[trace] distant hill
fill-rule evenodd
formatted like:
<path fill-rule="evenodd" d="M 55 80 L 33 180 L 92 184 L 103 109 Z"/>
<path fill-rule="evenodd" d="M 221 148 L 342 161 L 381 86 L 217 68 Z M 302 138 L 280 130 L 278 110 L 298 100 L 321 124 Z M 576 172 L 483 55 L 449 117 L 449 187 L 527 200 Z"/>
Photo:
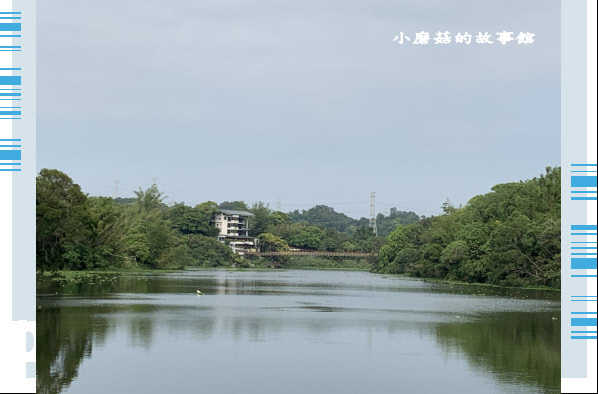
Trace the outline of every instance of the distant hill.
<path fill-rule="evenodd" d="M 287 214 L 289 218 L 293 223 L 304 222 L 316 226 L 320 226 L 326 228 L 332 228 L 340 232 L 349 233 L 353 233 L 356 228 L 369 225 L 369 218 L 354 219 L 343 213 L 337 212 L 331 207 L 324 205 L 318 205 L 308 210 L 296 210 Z M 395 208 L 391 208 L 389 216 L 378 214 L 376 219 L 377 221 L 378 235 L 385 237 L 399 225 L 408 225 L 416 222 L 421 218 L 413 212 L 400 211 Z"/>

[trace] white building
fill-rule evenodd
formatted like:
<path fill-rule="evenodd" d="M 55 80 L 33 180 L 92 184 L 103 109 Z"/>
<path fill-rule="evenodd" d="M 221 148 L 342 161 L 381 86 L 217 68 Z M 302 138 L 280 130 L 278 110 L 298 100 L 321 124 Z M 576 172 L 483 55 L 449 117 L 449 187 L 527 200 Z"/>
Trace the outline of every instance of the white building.
<path fill-rule="evenodd" d="M 244 255 L 248 252 L 255 252 L 257 245 L 257 239 L 249 236 L 249 218 L 255 216 L 251 213 L 246 211 L 219 209 L 213 216 L 211 221 L 219 231 L 218 240 L 224 243 L 228 243 L 232 250 L 240 255 Z"/>

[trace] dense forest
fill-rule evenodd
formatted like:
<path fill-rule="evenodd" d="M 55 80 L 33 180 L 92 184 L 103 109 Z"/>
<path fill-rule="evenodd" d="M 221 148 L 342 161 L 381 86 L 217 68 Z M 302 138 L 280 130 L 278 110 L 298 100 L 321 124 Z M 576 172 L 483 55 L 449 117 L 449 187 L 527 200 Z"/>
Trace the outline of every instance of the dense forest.
<path fill-rule="evenodd" d="M 464 207 L 457 209 L 446 202 L 443 207 L 444 214 L 436 217 L 425 218 L 411 225 L 398 227 L 388 236 L 386 244 L 380 250 L 376 271 L 386 273 L 406 273 L 412 276 L 511 286 L 544 286 L 560 288 L 560 262 L 561 258 L 560 213 L 561 169 L 547 167 L 545 175 L 530 180 L 496 185 L 490 193 L 473 197 Z"/>
<path fill-rule="evenodd" d="M 444 214 L 431 217 L 420 217 L 414 213 L 391 209 L 389 216 L 377 215 L 378 237 L 374 234 L 366 218 L 354 219 L 325 205 L 319 205 L 307 210 L 286 213 L 269 209 L 266 204 L 258 202 L 249 206 L 242 201 L 204 202 L 193 207 L 180 203 L 165 205 L 163 193 L 154 185 L 145 190 L 138 189 L 132 198 L 90 197 L 67 175 L 57 170 L 42 169 L 37 178 L 37 267 L 41 270 L 75 270 L 121 268 L 143 268 L 156 269 L 189 267 L 247 266 L 256 263 L 241 259 L 226 245 L 216 240 L 217 230 L 209 223 L 213 213 L 219 209 L 247 210 L 254 215 L 249 222 L 251 236 L 258 237 L 261 251 L 285 251 L 292 247 L 322 251 L 372 251 L 372 268 L 377 272 L 508 286 L 537 286 L 560 287 L 560 168 L 549 168 L 544 175 L 530 180 L 496 185 L 490 193 L 474 197 L 463 207 L 455 208 L 447 201 L 442 207 Z"/>

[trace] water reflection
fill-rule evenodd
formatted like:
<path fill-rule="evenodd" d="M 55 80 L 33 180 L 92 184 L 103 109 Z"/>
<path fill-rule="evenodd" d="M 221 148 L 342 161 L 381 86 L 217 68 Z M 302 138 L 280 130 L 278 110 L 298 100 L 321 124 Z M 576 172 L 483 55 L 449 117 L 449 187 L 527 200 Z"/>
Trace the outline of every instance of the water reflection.
<path fill-rule="evenodd" d="M 103 275 L 78 281 L 54 281 L 48 278 L 38 278 L 38 326 L 37 381 L 39 393 L 98 392 L 98 376 L 109 372 L 118 392 L 168 391 L 193 392 L 194 377 L 201 369 L 204 383 L 216 385 L 209 392 L 231 392 L 235 382 L 226 381 L 230 369 L 237 365 L 236 378 L 249 382 L 263 373 L 264 363 L 273 371 L 280 367 L 276 378 L 254 384 L 256 392 L 280 392 L 280 381 L 287 385 L 299 375 L 312 377 L 285 388 L 286 392 L 311 392 L 335 376 L 345 382 L 329 392 L 361 392 L 368 387 L 377 392 L 395 392 L 399 387 L 396 378 L 397 371 L 403 374 L 400 387 L 407 392 L 424 392 L 435 389 L 443 378 L 457 382 L 442 384 L 444 392 L 467 392 L 483 385 L 486 392 L 526 391 L 531 392 L 558 391 L 560 382 L 560 323 L 551 319 L 559 313 L 558 294 L 494 289 L 478 289 L 465 286 L 448 286 L 386 278 L 366 273 L 320 272 L 247 272 L 200 271 L 181 274 L 147 275 Z M 154 365 L 166 376 L 173 376 L 166 386 L 147 373 Z M 431 367 L 438 381 L 425 379 Z M 206 296 L 195 296 L 195 289 L 200 289 Z M 202 364 L 197 366 L 198 353 Z"/>
<path fill-rule="evenodd" d="M 94 316 L 93 312 L 86 308 L 51 308 L 37 311 L 37 336 L 38 340 L 37 347 L 37 393 L 60 393 L 64 387 L 68 387 L 77 376 L 79 365 L 85 357 L 90 357 L 94 346 L 102 346 L 107 338 L 108 327 L 106 319 Z"/>
<path fill-rule="evenodd" d="M 560 392 L 560 321 L 553 319 L 555 313 L 538 313 L 530 319 L 530 314 L 513 312 L 500 314 L 496 316 L 460 324 L 442 324 L 437 326 L 436 333 L 438 342 L 444 346 L 446 352 L 462 351 L 471 363 L 482 370 L 492 372 L 498 379 L 507 380 L 515 378 L 525 383 L 538 384 L 549 391 Z"/>

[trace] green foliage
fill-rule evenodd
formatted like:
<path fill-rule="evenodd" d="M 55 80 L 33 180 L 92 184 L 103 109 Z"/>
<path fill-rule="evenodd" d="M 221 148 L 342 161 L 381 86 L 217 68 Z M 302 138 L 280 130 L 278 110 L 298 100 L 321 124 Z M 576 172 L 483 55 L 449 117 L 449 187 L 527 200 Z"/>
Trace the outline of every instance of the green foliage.
<path fill-rule="evenodd" d="M 117 199 L 102 197 L 89 197 L 65 174 L 56 170 L 42 169 L 36 180 L 36 218 L 37 222 L 36 261 L 40 270 L 82 270 L 107 267 L 164 269 L 191 266 L 217 267 L 242 264 L 229 248 L 214 238 L 218 231 L 209 223 L 214 211 L 220 209 L 249 210 L 254 214 L 249 223 L 251 235 L 259 237 L 263 251 L 279 251 L 294 247 L 323 251 L 373 251 L 378 258 L 370 262 L 376 271 L 390 273 L 405 273 L 415 276 L 512 286 L 539 286 L 560 287 L 560 168 L 548 167 L 545 175 L 523 182 L 495 185 L 490 193 L 472 198 L 464 208 L 454 208 L 447 199 L 442 208 L 445 214 L 436 217 L 420 218 L 412 212 L 402 212 L 393 207 L 388 216 L 377 215 L 378 228 L 389 233 L 386 239 L 374 235 L 366 218 L 356 220 L 322 205 L 301 212 L 297 211 L 287 214 L 271 210 L 260 201 L 248 209 L 243 201 L 224 202 L 219 206 L 210 200 L 191 208 L 181 203 L 168 207 L 163 203 L 164 197 L 155 184 L 146 190 L 138 189 L 135 198 Z"/>
<path fill-rule="evenodd" d="M 414 223 L 419 221 L 420 217 L 416 213 L 412 212 L 400 211 L 396 208 L 391 208 L 388 216 L 381 214 L 377 215 L 376 223 L 379 236 L 384 237 L 388 236 L 393 230 L 400 226 L 406 226 Z M 359 220 L 362 222 L 364 220 Z"/>
<path fill-rule="evenodd" d="M 560 288 L 560 168 L 548 168 L 545 175 L 523 182 L 495 185 L 490 193 L 474 197 L 463 208 L 454 208 L 448 200 L 443 204 L 444 215 L 423 219 L 410 225 L 396 228 L 387 238 L 387 242 L 380 250 L 376 268 L 379 272 L 396 273 L 408 273 L 414 276 L 426 277 L 510 286 L 544 286 Z"/>
<path fill-rule="evenodd" d="M 261 202 L 256 202 L 249 211 L 255 215 L 251 218 L 249 220 L 250 236 L 256 237 L 261 234 L 268 231 L 269 227 L 273 224 L 272 216 L 271 215 L 272 211 L 268 208 Z"/>
<path fill-rule="evenodd" d="M 43 169 L 36 179 L 36 211 L 37 228 L 36 257 L 38 270 L 82 270 L 98 268 L 144 268 L 159 269 L 178 268 L 186 266 L 228 266 L 239 263 L 230 248 L 213 238 L 219 231 L 210 224 L 211 215 L 218 207 L 216 203 L 210 201 L 191 207 L 179 204 L 169 207 L 162 203 L 164 197 L 155 184 L 146 190 L 138 189 L 135 199 L 122 199 L 118 202 L 111 198 L 86 196 L 72 179 L 60 171 Z"/>
<path fill-rule="evenodd" d="M 65 174 L 56 170 L 42 169 L 36 180 L 36 262 L 38 267 L 42 269 L 84 269 L 93 264 L 91 237 L 93 231 L 87 197 L 75 183 Z"/>
<path fill-rule="evenodd" d="M 324 239 L 325 233 L 322 229 L 314 226 L 302 226 L 289 240 L 290 244 L 295 246 L 318 250 L 321 244 Z"/>
<path fill-rule="evenodd" d="M 307 210 L 296 210 L 288 214 L 290 221 L 296 223 L 305 223 L 324 228 L 331 228 L 339 232 L 351 234 L 359 227 L 365 227 L 369 226 L 369 219 L 364 218 L 358 219 L 354 219 L 342 213 L 336 212 L 334 208 L 323 205 L 319 205 Z M 408 212 L 398 211 L 397 208 L 391 208 L 388 217 L 380 213 L 377 217 L 377 221 L 378 235 L 384 237 L 397 227 L 411 224 L 419 220 L 419 216 L 412 212 Z"/>
<path fill-rule="evenodd" d="M 270 233 L 263 233 L 258 236 L 260 250 L 263 252 L 271 252 L 286 251 L 290 249 L 286 241 L 283 239 Z"/>
<path fill-rule="evenodd" d="M 350 225 L 355 225 L 356 220 L 342 213 L 335 212 L 334 208 L 323 205 L 319 205 L 307 210 L 300 211 L 296 210 L 288 214 L 291 221 L 297 223 L 304 222 L 312 225 L 325 227 L 328 228 L 332 228 L 340 232 L 348 233 Z"/>
<path fill-rule="evenodd" d="M 166 269 L 190 266 L 216 267 L 221 266 L 242 265 L 242 261 L 232 253 L 230 247 L 215 240 L 218 230 L 210 222 L 215 211 L 220 209 L 248 210 L 242 201 L 226 202 L 219 205 L 210 200 L 192 207 L 179 203 L 168 207 L 163 203 L 164 195 L 155 184 L 146 190 L 140 189 L 135 192 L 135 198 L 87 197 L 71 179 L 60 171 L 43 169 L 37 178 L 37 267 L 42 270 L 77 270 L 114 268 L 123 269 Z M 366 251 L 377 250 L 383 242 L 383 238 L 376 237 L 368 226 L 352 226 L 351 234 L 338 231 L 331 227 L 310 225 L 304 222 L 294 224 L 288 214 L 271 210 L 264 204 L 258 201 L 249 210 L 255 215 L 249 220 L 250 234 L 259 238 L 263 251 L 288 251 L 289 246 L 322 251 Z M 317 207 L 314 211 L 337 215 L 331 208 Z"/>
<path fill-rule="evenodd" d="M 209 236 L 216 236 L 219 230 L 210 224 L 210 218 L 212 217 L 213 209 L 210 209 L 210 204 L 202 206 L 201 204 L 193 208 L 182 204 L 176 204 L 168 209 L 168 217 L 173 227 L 183 234 L 199 234 Z"/>
<path fill-rule="evenodd" d="M 156 184 L 153 184 L 150 188 L 146 190 L 142 190 L 141 188 L 134 192 L 136 196 L 136 202 L 139 212 L 143 211 L 147 212 L 151 211 L 160 207 L 165 197 L 162 192 L 159 191 Z"/>
<path fill-rule="evenodd" d="M 193 235 L 189 237 L 188 243 L 191 255 L 195 262 L 193 265 L 205 267 L 211 267 L 230 266 L 238 262 L 238 257 L 234 255 L 230 247 L 216 240 L 215 238 L 201 235 Z"/>
<path fill-rule="evenodd" d="M 230 201 L 225 201 L 218 205 L 217 208 L 228 210 L 235 210 L 246 211 L 249 209 L 245 203 L 244 201 L 236 201 L 228 202 Z"/>

